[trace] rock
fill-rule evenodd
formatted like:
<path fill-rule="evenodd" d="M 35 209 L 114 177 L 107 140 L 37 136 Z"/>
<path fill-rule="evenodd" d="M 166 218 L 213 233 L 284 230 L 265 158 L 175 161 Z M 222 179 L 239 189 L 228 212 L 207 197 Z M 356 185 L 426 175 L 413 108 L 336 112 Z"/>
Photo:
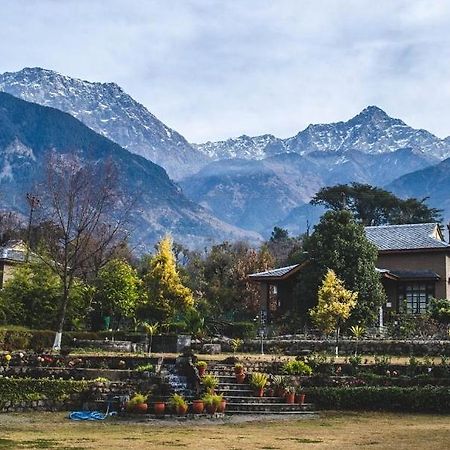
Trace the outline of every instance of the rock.
<path fill-rule="evenodd" d="M 221 344 L 204 344 L 202 347 L 202 353 L 209 354 L 220 354 L 221 352 Z"/>

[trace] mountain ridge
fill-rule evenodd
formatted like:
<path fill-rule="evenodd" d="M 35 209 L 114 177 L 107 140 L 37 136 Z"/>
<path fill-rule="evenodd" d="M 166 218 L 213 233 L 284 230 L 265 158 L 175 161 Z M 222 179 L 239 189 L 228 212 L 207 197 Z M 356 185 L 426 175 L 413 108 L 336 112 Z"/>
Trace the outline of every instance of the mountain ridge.
<path fill-rule="evenodd" d="M 163 123 L 144 106 L 135 100 L 115 83 L 91 82 L 67 76 L 51 70 L 40 68 L 25 68 L 17 72 L 6 72 L 0 75 L 0 90 L 28 101 L 55 108 L 70 114 L 98 133 L 105 136 L 130 151 L 146 158 L 165 168 L 171 177 L 175 179 L 197 170 L 208 158 L 190 145 L 183 136 Z"/>

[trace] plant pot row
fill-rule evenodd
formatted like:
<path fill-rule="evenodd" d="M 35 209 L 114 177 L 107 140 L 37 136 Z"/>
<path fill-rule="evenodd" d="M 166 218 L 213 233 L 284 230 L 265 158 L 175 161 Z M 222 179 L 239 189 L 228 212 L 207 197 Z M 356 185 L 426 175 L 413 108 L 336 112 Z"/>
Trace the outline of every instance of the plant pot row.
<path fill-rule="evenodd" d="M 222 413 L 225 411 L 227 402 L 224 398 L 219 405 L 209 404 L 205 405 L 203 400 L 193 400 L 192 405 L 192 412 L 195 414 L 202 414 L 206 410 L 207 414 Z M 143 414 L 147 413 L 149 408 L 147 403 L 140 403 L 131 406 L 133 407 L 127 407 L 127 411 L 132 413 Z M 155 415 L 164 415 L 166 411 L 166 402 L 153 402 L 153 408 Z M 188 410 L 188 405 L 178 405 L 175 410 L 177 415 L 182 416 L 187 414 Z"/>

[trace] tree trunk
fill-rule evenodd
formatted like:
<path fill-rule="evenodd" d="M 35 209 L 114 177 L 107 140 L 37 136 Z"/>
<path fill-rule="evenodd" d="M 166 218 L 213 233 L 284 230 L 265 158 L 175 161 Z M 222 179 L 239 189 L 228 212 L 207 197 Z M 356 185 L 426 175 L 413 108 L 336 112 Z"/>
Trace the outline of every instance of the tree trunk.
<path fill-rule="evenodd" d="M 340 331 L 340 327 L 339 325 L 336 329 L 336 341 L 335 352 L 335 356 L 338 357 L 339 355 L 339 339 Z"/>
<path fill-rule="evenodd" d="M 58 324 L 52 349 L 54 351 L 59 351 L 61 348 L 61 344 L 64 325 L 66 312 L 69 298 L 69 290 L 68 283 L 64 283 L 63 297 L 61 303 L 58 315 Z"/>

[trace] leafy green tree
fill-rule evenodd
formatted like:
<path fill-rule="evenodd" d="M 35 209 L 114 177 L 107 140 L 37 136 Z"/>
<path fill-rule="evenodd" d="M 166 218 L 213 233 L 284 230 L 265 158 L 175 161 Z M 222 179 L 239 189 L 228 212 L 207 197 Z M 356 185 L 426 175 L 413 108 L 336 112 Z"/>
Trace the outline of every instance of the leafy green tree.
<path fill-rule="evenodd" d="M 429 308 L 430 316 L 434 319 L 441 323 L 450 325 L 450 299 L 432 299 Z"/>
<path fill-rule="evenodd" d="M 0 302 L 3 306 L 3 321 L 8 324 L 20 325 L 34 329 L 53 329 L 57 321 L 57 312 L 61 294 L 61 279 L 48 266 L 41 263 L 31 263 L 16 267 L 12 278 L 6 282 L 4 287 L 0 292 Z M 84 328 L 86 312 L 90 301 L 90 289 L 78 280 L 75 279 L 70 299 L 70 305 L 67 312 L 67 321 L 70 329 Z"/>
<path fill-rule="evenodd" d="M 182 283 L 181 277 L 177 268 L 173 251 L 173 242 L 171 236 L 167 236 L 162 239 L 158 245 L 156 254 L 150 258 L 149 263 L 148 271 L 144 277 L 144 283 L 147 293 L 148 300 L 141 311 L 145 319 L 165 323 L 174 319 L 177 313 L 186 311 L 188 307 L 194 307 L 194 299 L 192 291 Z"/>
<path fill-rule="evenodd" d="M 349 185 L 343 184 L 321 188 L 311 201 L 312 204 L 321 205 L 332 210 L 337 211 L 344 209 L 349 209 L 358 221 L 367 226 L 386 224 L 397 224 L 416 223 L 441 222 L 441 210 L 427 206 L 426 203 L 427 198 L 420 200 L 413 198 L 404 200 L 397 197 L 392 193 L 380 188 L 369 185 L 354 182 Z"/>
<path fill-rule="evenodd" d="M 375 267 L 378 254 L 376 247 L 367 240 L 363 226 L 355 221 L 350 211 L 343 210 L 341 211 L 329 211 L 322 216 L 319 224 L 315 226 L 313 234 L 305 242 L 305 257 L 309 262 L 303 270 L 300 279 L 300 293 L 301 303 L 304 307 L 304 312 L 315 305 L 318 289 L 328 270 L 332 269 L 343 282 L 348 289 L 358 293 L 358 300 L 350 319 L 351 324 L 371 325 L 376 323 L 379 308 L 385 301 L 385 294 Z"/>
<path fill-rule="evenodd" d="M 136 309 L 142 293 L 141 286 L 141 281 L 138 276 L 136 270 L 132 267 L 126 261 L 118 259 L 111 259 L 100 271 L 97 280 L 95 297 L 102 316 L 110 316 L 115 319 L 116 328 L 118 328 L 123 319 L 131 319 L 135 317 Z"/>
<path fill-rule="evenodd" d="M 339 339 L 341 326 L 350 316 L 351 312 L 356 305 L 357 301 L 358 293 L 346 289 L 343 282 L 338 278 L 333 270 L 329 269 L 325 276 L 322 284 L 318 292 L 318 303 L 316 307 L 310 311 L 311 318 L 318 327 L 328 334 L 335 331 L 336 337 L 336 356 L 338 356 L 339 350 Z"/>

